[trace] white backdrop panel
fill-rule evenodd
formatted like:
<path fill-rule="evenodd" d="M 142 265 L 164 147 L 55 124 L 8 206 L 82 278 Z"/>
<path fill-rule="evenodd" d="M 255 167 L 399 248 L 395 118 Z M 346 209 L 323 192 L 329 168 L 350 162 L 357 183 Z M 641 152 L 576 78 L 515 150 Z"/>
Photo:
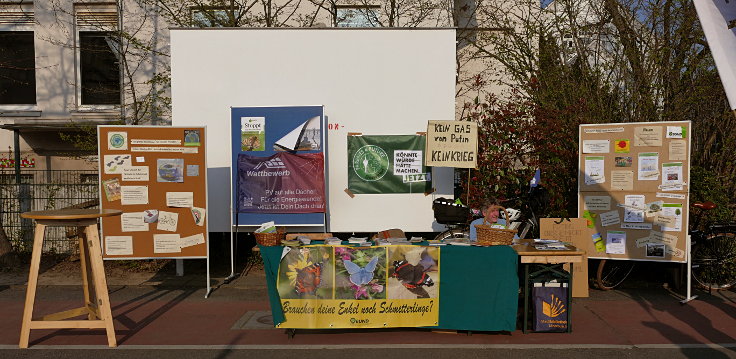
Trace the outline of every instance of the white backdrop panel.
<path fill-rule="evenodd" d="M 174 126 L 208 125 L 209 223 L 213 231 L 229 231 L 230 187 L 222 184 L 229 182 L 229 130 L 230 107 L 324 105 L 327 121 L 334 127 L 328 130 L 328 164 L 329 230 L 336 232 L 371 232 L 389 228 L 400 228 L 406 231 L 432 231 L 442 228 L 433 222 L 431 203 L 434 198 L 452 194 L 452 169 L 436 168 L 433 173 L 436 192 L 429 196 L 411 194 L 358 195 L 351 199 L 344 191 L 347 186 L 347 133 L 352 132 L 374 135 L 412 134 L 426 131 L 427 120 L 454 120 L 455 64 L 455 31 L 451 29 L 395 29 L 360 30 L 338 29 L 175 29 L 171 32 L 172 74 L 172 113 Z"/>

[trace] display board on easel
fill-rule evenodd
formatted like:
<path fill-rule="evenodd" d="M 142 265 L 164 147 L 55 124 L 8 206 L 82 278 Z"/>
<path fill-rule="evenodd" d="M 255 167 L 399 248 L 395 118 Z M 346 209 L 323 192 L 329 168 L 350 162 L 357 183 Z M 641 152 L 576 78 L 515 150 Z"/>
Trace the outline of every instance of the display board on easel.
<path fill-rule="evenodd" d="M 601 258 L 675 262 L 686 262 L 689 249 L 687 237 L 689 206 L 690 144 L 691 121 L 671 122 L 622 123 L 581 125 L 579 129 L 579 148 L 578 207 L 579 217 L 587 219 L 590 237 L 587 247 L 588 258 Z"/>
<path fill-rule="evenodd" d="M 323 106 L 254 106 L 254 107 L 231 107 L 231 167 L 233 224 L 237 226 L 251 226 L 273 221 L 280 226 L 304 226 L 324 230 L 326 225 L 325 184 L 325 119 Z"/>
<path fill-rule="evenodd" d="M 98 126 L 100 205 L 102 209 L 118 209 L 123 211 L 122 216 L 102 218 L 103 259 L 208 258 L 207 185 L 205 127 L 119 126 Z"/>

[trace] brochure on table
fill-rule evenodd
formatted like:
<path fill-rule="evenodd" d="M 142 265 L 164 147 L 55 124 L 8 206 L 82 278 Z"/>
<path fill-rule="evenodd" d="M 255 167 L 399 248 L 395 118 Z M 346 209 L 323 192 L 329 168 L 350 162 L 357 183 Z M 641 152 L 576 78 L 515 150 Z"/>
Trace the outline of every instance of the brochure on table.
<path fill-rule="evenodd" d="M 587 253 L 590 258 L 603 258 L 682 262 L 687 260 L 687 237 L 689 208 L 690 144 L 691 123 L 687 121 L 659 122 L 583 125 L 579 129 L 579 192 L 578 201 L 579 217 L 587 219 L 588 234 Z"/>

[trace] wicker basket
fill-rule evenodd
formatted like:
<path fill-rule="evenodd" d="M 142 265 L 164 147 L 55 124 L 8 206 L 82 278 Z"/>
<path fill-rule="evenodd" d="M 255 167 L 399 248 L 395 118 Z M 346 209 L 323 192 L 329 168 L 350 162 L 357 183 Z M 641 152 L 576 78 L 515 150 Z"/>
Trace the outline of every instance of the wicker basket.
<path fill-rule="evenodd" d="M 286 233 L 285 228 L 277 228 L 277 232 L 267 233 L 254 233 L 256 240 L 257 244 L 264 246 L 274 246 L 281 245 L 281 241 L 285 239 Z"/>
<path fill-rule="evenodd" d="M 511 245 L 513 241 L 513 237 L 518 231 L 504 228 L 492 228 L 491 224 L 487 224 L 485 217 L 482 225 L 475 225 L 477 234 L 477 244 L 483 246 L 506 245 Z M 506 218 L 510 218 L 505 208 L 501 207 L 506 215 Z M 508 226 L 507 222 L 506 226 Z"/>

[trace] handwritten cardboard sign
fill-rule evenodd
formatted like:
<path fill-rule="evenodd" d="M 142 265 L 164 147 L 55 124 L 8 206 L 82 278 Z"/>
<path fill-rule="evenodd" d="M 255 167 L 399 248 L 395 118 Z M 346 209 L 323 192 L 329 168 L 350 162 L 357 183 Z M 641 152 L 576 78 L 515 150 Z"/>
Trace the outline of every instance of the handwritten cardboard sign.
<path fill-rule="evenodd" d="M 590 236 L 591 229 L 587 228 L 585 218 L 572 218 L 568 219 L 552 218 L 540 218 L 540 237 L 543 239 L 554 239 L 569 243 L 581 250 L 586 250 L 591 237 Z M 573 297 L 589 297 L 587 254 L 581 263 L 572 263 L 573 279 Z"/>
<path fill-rule="evenodd" d="M 461 121 L 428 121 L 425 165 L 437 167 L 477 168 L 477 124 L 473 122 Z"/>

